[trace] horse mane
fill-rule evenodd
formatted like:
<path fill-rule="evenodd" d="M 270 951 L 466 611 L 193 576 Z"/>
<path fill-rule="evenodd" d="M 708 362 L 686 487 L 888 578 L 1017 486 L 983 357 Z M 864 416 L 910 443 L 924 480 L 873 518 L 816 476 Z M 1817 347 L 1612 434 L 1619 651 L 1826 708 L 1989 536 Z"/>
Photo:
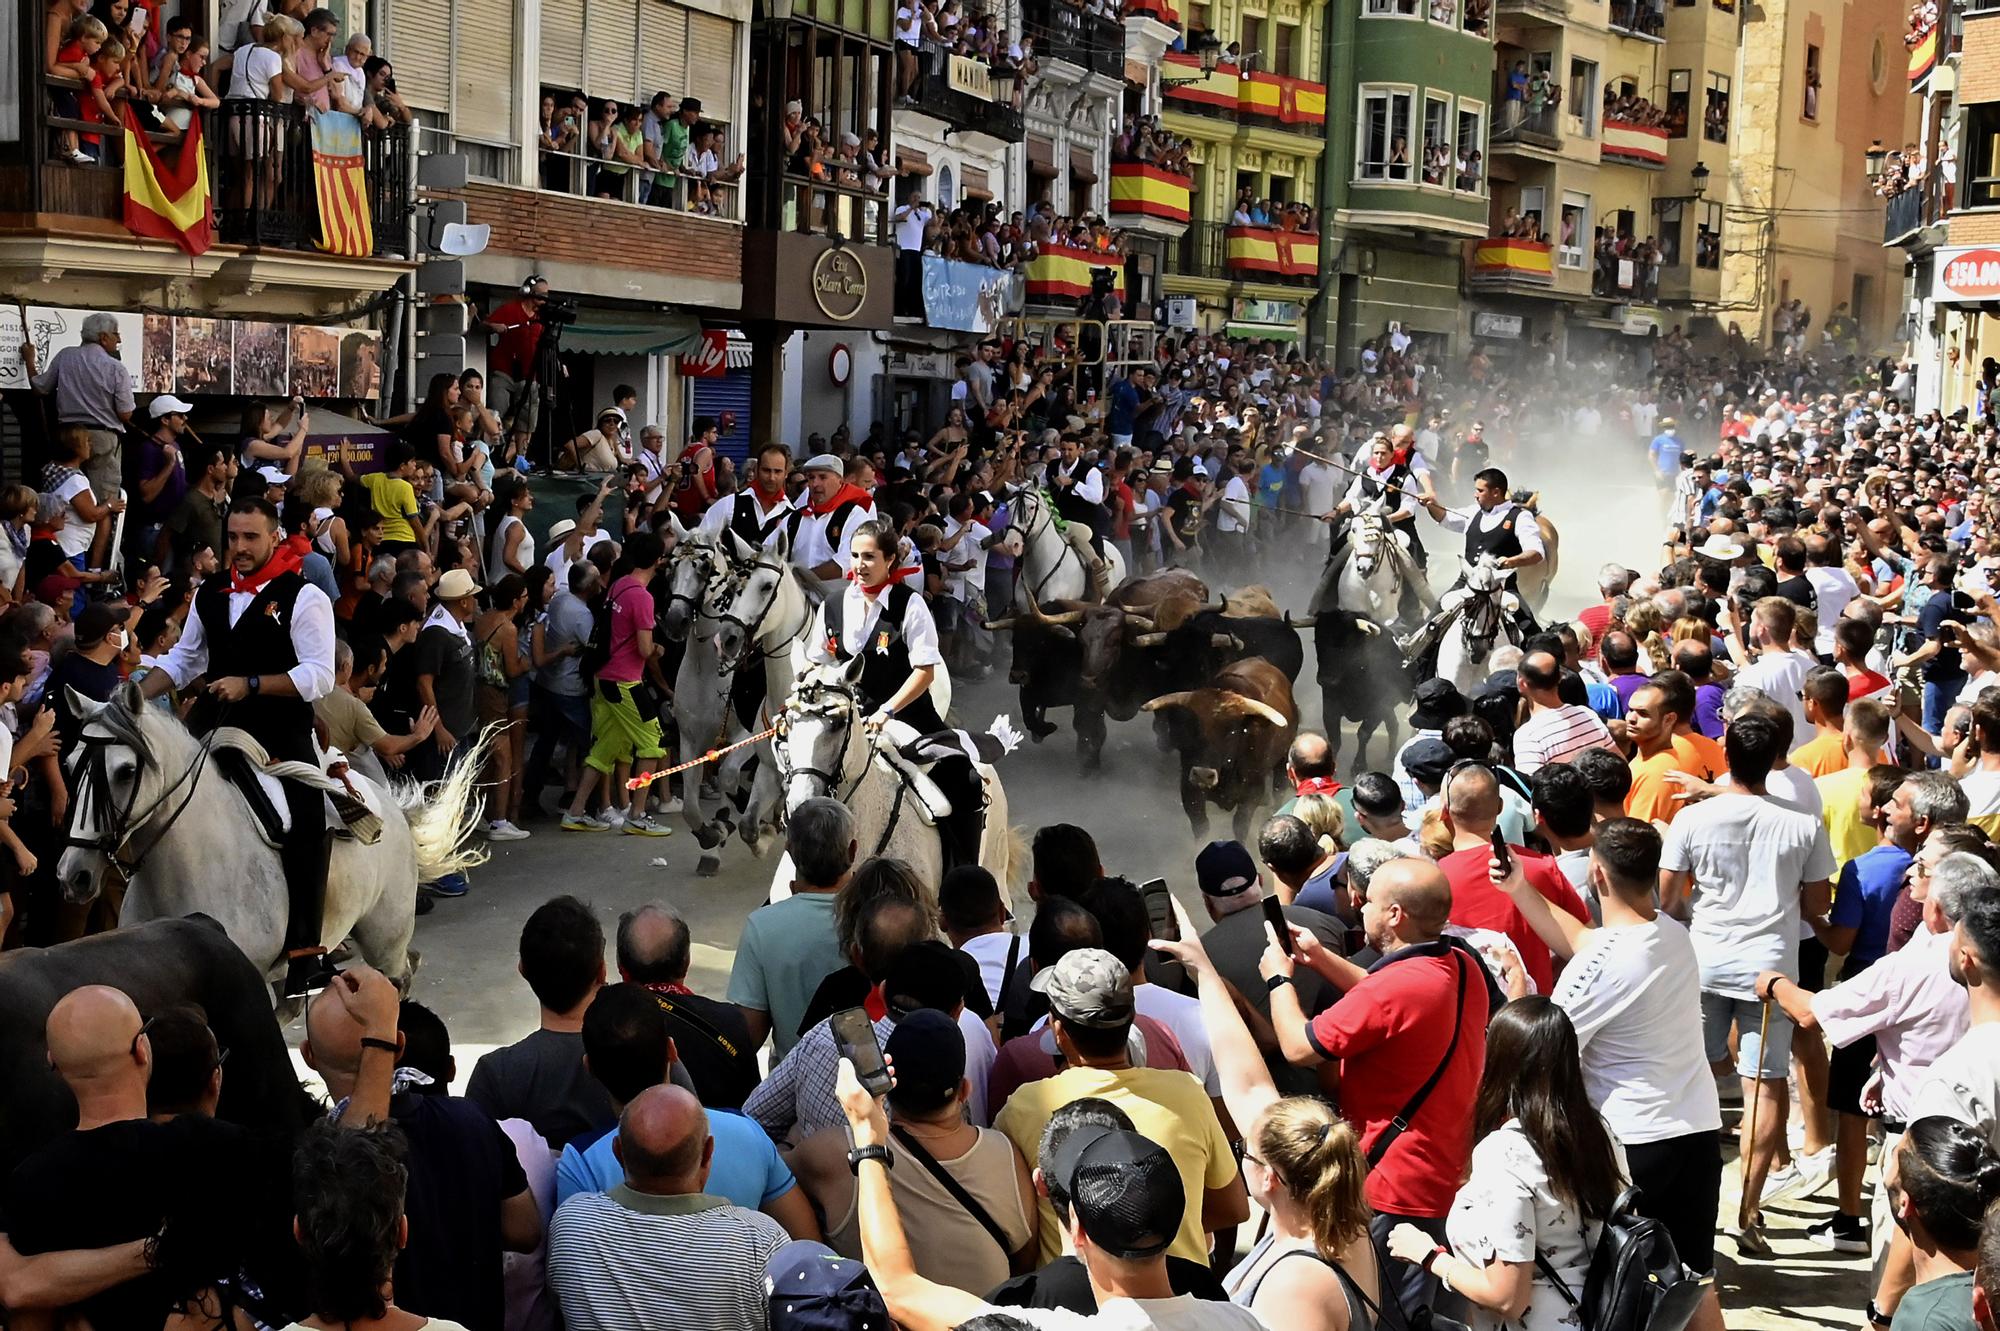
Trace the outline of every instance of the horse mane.
<path fill-rule="evenodd" d="M 134 707 L 128 707 L 122 691 L 130 685 L 122 685 L 91 719 L 85 730 L 101 729 L 109 740 L 132 749 L 142 765 L 148 767 L 160 767 L 155 737 L 148 734 L 143 724 L 147 708 L 143 702 Z"/>

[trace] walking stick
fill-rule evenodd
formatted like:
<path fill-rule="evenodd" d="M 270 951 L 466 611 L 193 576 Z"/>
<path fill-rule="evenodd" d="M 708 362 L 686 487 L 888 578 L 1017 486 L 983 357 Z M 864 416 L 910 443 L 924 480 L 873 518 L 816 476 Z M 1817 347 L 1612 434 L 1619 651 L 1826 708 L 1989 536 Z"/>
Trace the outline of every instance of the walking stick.
<path fill-rule="evenodd" d="M 1739 1230 L 1747 1230 L 1750 1226 L 1750 1219 L 1754 1206 L 1759 1199 L 1753 1196 L 1749 1188 L 1751 1159 L 1754 1155 L 1758 1133 L 1758 1113 L 1761 1097 L 1762 1076 L 1754 1077 L 1749 1113 L 1749 1146 L 1742 1163 L 1743 1189 L 1738 1216 Z M 1759 1073 L 1767 1037 L 1772 1000 L 1766 996 L 1762 1003 L 1759 1038 Z"/>

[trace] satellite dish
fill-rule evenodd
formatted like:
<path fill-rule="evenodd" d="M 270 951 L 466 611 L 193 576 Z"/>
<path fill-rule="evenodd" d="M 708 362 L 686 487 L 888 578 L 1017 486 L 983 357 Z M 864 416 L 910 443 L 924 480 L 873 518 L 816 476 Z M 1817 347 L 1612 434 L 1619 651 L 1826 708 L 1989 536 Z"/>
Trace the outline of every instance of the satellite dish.
<path fill-rule="evenodd" d="M 468 224 L 451 222 L 443 224 L 435 246 L 442 254 L 458 257 L 467 257 L 481 254 L 488 245 L 491 228 L 486 224 Z"/>

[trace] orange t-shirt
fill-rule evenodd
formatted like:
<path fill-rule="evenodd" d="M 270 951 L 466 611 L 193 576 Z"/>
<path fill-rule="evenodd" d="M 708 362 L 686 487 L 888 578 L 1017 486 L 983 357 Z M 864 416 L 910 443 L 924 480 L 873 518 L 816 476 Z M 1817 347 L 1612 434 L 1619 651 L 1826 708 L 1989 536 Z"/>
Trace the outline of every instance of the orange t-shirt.
<path fill-rule="evenodd" d="M 1650 757 L 1636 757 L 1631 761 L 1632 785 L 1625 802 L 1626 815 L 1644 821 L 1671 823 L 1686 802 L 1678 785 L 1665 779 L 1668 772 L 1685 771 L 1700 776 L 1697 765 L 1687 762 L 1673 746 Z"/>
<path fill-rule="evenodd" d="M 1680 758 L 1683 769 L 1711 782 L 1727 771 L 1726 753 L 1721 743 L 1697 732 L 1681 732 L 1674 735 L 1672 742 L 1674 752 Z"/>

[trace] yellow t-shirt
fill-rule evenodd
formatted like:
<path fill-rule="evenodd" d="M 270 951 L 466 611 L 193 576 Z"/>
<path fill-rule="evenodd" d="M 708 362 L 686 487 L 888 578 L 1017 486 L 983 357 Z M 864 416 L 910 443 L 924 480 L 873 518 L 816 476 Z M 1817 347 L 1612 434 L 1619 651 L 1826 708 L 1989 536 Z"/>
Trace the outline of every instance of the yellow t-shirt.
<path fill-rule="evenodd" d="M 1132 1121 L 1136 1132 L 1166 1149 L 1175 1161 L 1185 1190 L 1186 1212 L 1169 1254 L 1206 1264 L 1209 1255 L 1201 1218 L 1204 1191 L 1228 1186 L 1238 1175 L 1235 1157 L 1201 1083 L 1185 1071 L 1149 1068 L 1105 1069 L 1077 1066 L 1050 1077 L 1024 1084 L 1009 1097 L 993 1125 L 1008 1136 L 1027 1159 L 1036 1160 L 1046 1122 L 1059 1107 L 1084 1098 L 1100 1098 L 1118 1106 Z M 1062 1255 L 1062 1235 L 1053 1211 L 1045 1197 L 1039 1201 L 1040 1260 L 1044 1265 Z"/>
<path fill-rule="evenodd" d="M 1823 807 L 1822 815 L 1836 863 L 1835 879 L 1841 866 L 1875 847 L 1879 840 L 1877 829 L 1861 819 L 1860 800 L 1867 786 L 1868 772 L 1867 767 L 1850 767 L 1830 772 L 1816 779 L 1815 784 L 1821 796 Z"/>
<path fill-rule="evenodd" d="M 414 490 L 408 481 L 385 473 L 369 473 L 360 475 L 359 480 L 370 496 L 372 507 L 381 518 L 381 539 L 386 542 L 414 543 L 416 536 L 410 520 L 419 511 Z"/>
<path fill-rule="evenodd" d="M 2000 836 L 2000 772 L 1977 769 L 1969 772 L 1958 782 L 1967 799 L 1969 807 L 1967 821 L 1987 833 L 1989 837 Z"/>

